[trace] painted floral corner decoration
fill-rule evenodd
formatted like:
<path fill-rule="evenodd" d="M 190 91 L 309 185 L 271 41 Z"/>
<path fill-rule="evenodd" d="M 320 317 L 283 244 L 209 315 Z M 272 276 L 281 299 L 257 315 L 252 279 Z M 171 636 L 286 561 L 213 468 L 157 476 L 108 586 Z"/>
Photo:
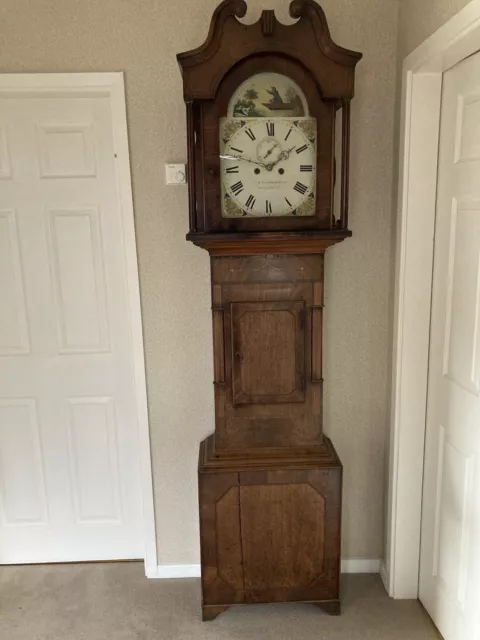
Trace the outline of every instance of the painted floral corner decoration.
<path fill-rule="evenodd" d="M 237 121 L 230 119 L 223 119 L 222 128 L 222 138 L 225 144 L 242 126 L 246 123 L 242 121 Z"/>
<path fill-rule="evenodd" d="M 311 216 L 315 215 L 315 200 L 313 192 L 309 197 L 300 204 L 295 211 L 295 215 L 299 217 Z"/>
<path fill-rule="evenodd" d="M 315 139 L 317 134 L 316 120 L 300 120 L 295 122 L 295 124 L 305 135 L 312 143 Z"/>
<path fill-rule="evenodd" d="M 240 217 L 246 214 L 235 202 L 228 194 L 224 194 L 224 210 L 227 217 Z"/>

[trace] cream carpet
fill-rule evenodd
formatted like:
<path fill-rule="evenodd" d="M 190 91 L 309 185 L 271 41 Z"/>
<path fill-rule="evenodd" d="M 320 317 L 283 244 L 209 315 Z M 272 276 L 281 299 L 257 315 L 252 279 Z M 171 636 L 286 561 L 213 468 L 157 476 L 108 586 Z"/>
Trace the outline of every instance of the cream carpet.
<path fill-rule="evenodd" d="M 388 598 L 377 575 L 347 575 L 343 581 L 343 616 L 331 618 L 315 607 L 306 605 L 257 605 L 232 608 L 212 622 L 202 623 L 200 617 L 200 585 L 197 579 L 175 580 L 146 580 L 141 563 L 108 563 L 100 564 L 0 567 L 0 640 L 250 640 L 433 640 L 438 637 L 429 619 L 416 601 L 393 601 Z"/>

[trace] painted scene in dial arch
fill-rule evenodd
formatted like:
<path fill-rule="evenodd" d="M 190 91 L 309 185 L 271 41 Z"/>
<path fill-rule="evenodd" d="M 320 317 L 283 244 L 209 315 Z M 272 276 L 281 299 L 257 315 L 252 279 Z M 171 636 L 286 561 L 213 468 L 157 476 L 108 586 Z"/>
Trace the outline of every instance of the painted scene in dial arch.
<path fill-rule="evenodd" d="M 228 116 L 233 117 L 303 117 L 309 115 L 307 102 L 303 93 L 296 83 L 286 76 L 276 73 L 265 72 L 253 76 L 240 85 L 230 100 L 228 111 Z"/>

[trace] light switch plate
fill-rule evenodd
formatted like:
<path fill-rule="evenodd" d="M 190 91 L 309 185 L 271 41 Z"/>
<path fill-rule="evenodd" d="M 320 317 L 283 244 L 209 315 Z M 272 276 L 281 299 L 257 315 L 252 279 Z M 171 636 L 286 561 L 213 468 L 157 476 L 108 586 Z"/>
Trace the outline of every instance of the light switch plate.
<path fill-rule="evenodd" d="M 177 163 L 175 164 L 165 164 L 166 185 L 184 185 L 187 183 L 186 164 L 182 163 Z"/>

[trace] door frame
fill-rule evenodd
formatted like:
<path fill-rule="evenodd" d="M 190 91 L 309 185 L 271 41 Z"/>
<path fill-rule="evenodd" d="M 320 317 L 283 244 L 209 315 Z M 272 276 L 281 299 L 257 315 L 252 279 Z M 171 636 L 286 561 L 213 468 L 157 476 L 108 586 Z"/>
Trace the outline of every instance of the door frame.
<path fill-rule="evenodd" d="M 480 0 L 473 0 L 404 60 L 402 74 L 401 116 L 394 300 L 394 313 L 390 417 L 390 439 L 386 525 L 386 556 L 381 568 L 382 579 L 390 596 L 396 598 L 418 598 L 419 585 L 420 545 L 429 350 L 437 175 L 443 73 L 480 49 Z"/>
<path fill-rule="evenodd" d="M 89 73 L 70 73 L 0 74 L 0 95 L 47 95 L 51 96 L 68 94 L 77 95 L 100 95 L 109 97 L 112 117 L 112 129 L 116 160 L 118 192 L 124 243 L 128 308 L 129 316 L 138 435 L 139 468 L 140 472 L 143 516 L 144 560 L 146 576 L 152 576 L 157 574 L 157 555 L 152 468 L 148 414 L 143 334 L 141 312 L 139 280 L 130 165 L 124 76 L 123 72 L 93 72 Z"/>

